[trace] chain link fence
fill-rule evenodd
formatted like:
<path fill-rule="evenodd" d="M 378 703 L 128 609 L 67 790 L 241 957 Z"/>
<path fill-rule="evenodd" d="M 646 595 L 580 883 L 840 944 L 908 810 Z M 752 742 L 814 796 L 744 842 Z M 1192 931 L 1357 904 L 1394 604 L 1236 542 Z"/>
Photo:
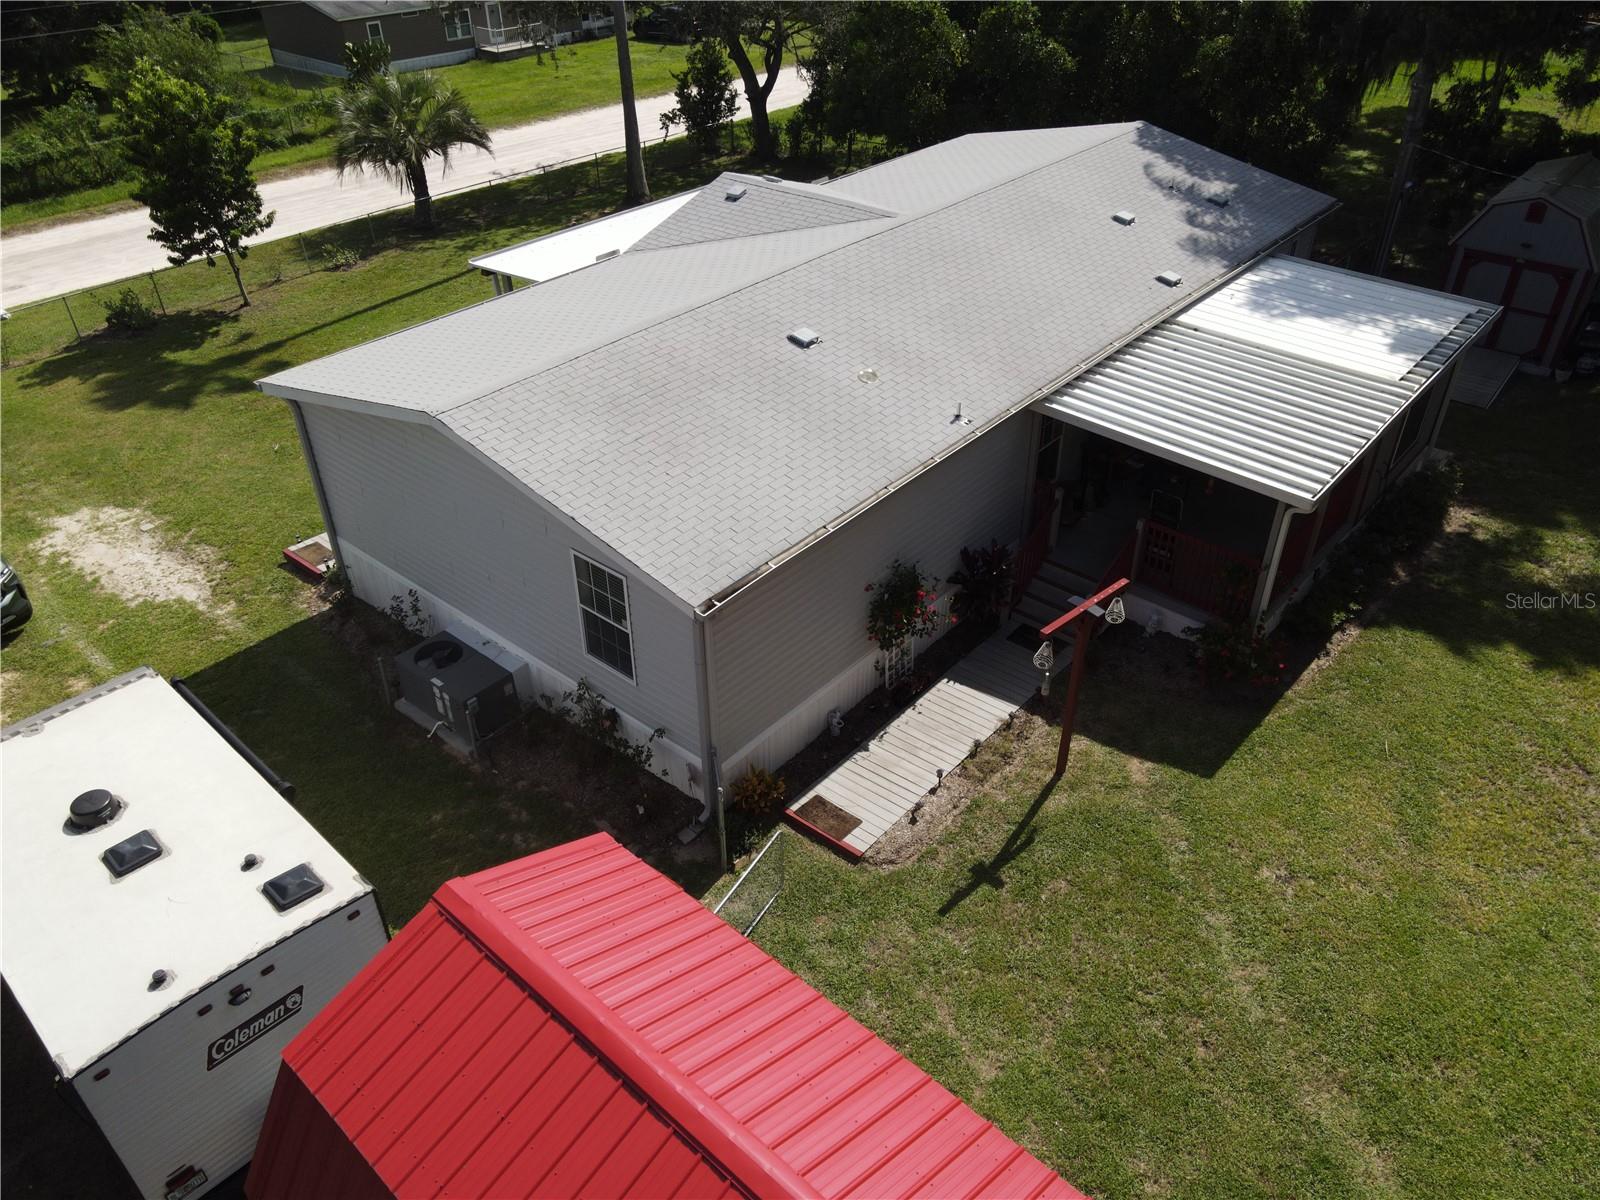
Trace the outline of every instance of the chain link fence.
<path fill-rule="evenodd" d="M 727 893 L 716 904 L 713 911 L 747 937 L 775 904 L 784 886 L 787 851 L 788 832 L 781 825 L 756 854 Z"/>
<path fill-rule="evenodd" d="M 200 259 L 178 266 L 125 277 L 105 284 L 10 309 L 0 329 L 0 366 L 16 366 L 55 354 L 106 331 L 108 309 L 127 290 L 158 320 L 239 303 L 239 291 L 224 259 L 209 264 Z M 239 264 L 244 285 L 249 293 L 324 270 L 335 270 L 415 239 L 410 199 L 338 224 L 253 245 Z M 439 215 L 448 232 L 456 232 L 451 202 L 466 193 L 510 187 L 525 214 L 587 197 L 610 202 L 620 201 L 622 170 L 620 149 L 544 165 L 499 179 L 492 185 L 475 184 L 433 193 L 434 202 L 446 202 Z M 659 137 L 646 142 L 647 169 L 693 164 L 698 153 L 683 137 Z M 730 154 L 750 146 L 745 127 L 735 124 L 727 133 Z M 528 233 L 506 233 L 506 245 L 525 238 Z M 499 247 L 485 244 L 482 253 Z"/>

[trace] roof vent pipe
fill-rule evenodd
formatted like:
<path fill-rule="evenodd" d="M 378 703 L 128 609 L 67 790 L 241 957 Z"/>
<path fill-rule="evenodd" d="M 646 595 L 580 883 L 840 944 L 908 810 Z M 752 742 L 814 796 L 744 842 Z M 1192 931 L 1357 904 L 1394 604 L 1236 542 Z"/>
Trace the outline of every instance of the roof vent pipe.
<path fill-rule="evenodd" d="M 790 332 L 787 337 L 790 342 L 803 349 L 808 349 L 822 340 L 819 333 L 807 327 L 800 327 Z"/>
<path fill-rule="evenodd" d="M 1122 210 L 1112 214 L 1112 219 L 1119 224 L 1125 226 L 1130 226 L 1135 223 L 1136 218 L 1133 212 L 1126 210 Z"/>
<path fill-rule="evenodd" d="M 1182 283 L 1182 278 L 1179 273 L 1172 271 L 1168 271 L 1160 274 L 1156 277 L 1157 281 L 1168 287 L 1174 288 L 1178 286 Z"/>
<path fill-rule="evenodd" d="M 744 184 L 729 186 L 725 193 L 725 199 L 730 202 L 739 200 L 745 196 L 748 190 Z"/>

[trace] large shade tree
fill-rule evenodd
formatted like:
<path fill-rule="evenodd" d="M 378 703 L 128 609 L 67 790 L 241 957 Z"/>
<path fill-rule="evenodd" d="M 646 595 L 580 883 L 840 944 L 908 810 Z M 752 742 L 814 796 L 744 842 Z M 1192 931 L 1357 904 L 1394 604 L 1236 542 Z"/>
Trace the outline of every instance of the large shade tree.
<path fill-rule="evenodd" d="M 247 253 L 245 240 L 269 227 L 275 214 L 263 212 L 262 198 L 249 168 L 257 148 L 253 133 L 235 116 L 229 115 L 227 102 L 197 84 L 176 77 L 150 62 L 141 62 L 131 74 L 127 92 L 116 101 L 116 112 L 128 159 L 138 173 L 134 198 L 149 206 L 153 238 L 166 248 L 174 266 L 202 256 L 211 265 L 220 254 L 232 271 L 243 304 L 250 304 L 238 264 Z"/>
<path fill-rule="evenodd" d="M 708 0 L 695 6 L 694 14 L 702 29 L 719 38 L 741 81 L 749 112 L 751 137 L 756 155 L 763 158 L 776 158 L 777 146 L 769 118 L 768 102 L 786 58 L 794 55 L 798 44 L 808 38 L 817 21 L 821 4 L 800 0 Z"/>
<path fill-rule="evenodd" d="M 382 178 L 412 191 L 416 221 L 420 228 L 433 229 L 435 222 L 425 164 L 436 157 L 447 170 L 453 150 L 464 144 L 490 151 L 491 138 L 458 89 L 427 71 L 396 75 L 379 74 L 337 96 L 334 102 L 337 125 L 335 164 L 339 174 L 372 170 Z"/>

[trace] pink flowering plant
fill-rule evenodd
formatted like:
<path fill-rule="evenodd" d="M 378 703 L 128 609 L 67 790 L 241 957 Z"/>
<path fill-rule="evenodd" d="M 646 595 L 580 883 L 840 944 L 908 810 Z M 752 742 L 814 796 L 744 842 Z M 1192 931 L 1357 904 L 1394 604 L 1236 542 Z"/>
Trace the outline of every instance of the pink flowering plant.
<path fill-rule="evenodd" d="M 885 578 L 876 583 L 868 583 L 864 590 L 870 593 L 867 632 L 882 651 L 893 651 L 908 639 L 933 634 L 941 621 L 937 608 L 938 597 L 934 589 L 937 580 L 922 576 L 915 563 L 908 564 L 896 559 L 891 565 Z"/>

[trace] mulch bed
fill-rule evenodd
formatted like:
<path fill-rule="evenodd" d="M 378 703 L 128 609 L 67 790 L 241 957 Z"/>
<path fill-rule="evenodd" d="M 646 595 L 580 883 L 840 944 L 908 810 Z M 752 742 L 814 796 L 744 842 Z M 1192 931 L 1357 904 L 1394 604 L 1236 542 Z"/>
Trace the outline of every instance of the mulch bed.
<path fill-rule="evenodd" d="M 794 812 L 797 817 L 827 836 L 841 842 L 861 824 L 861 820 L 840 808 L 819 794 L 809 799 Z"/>

